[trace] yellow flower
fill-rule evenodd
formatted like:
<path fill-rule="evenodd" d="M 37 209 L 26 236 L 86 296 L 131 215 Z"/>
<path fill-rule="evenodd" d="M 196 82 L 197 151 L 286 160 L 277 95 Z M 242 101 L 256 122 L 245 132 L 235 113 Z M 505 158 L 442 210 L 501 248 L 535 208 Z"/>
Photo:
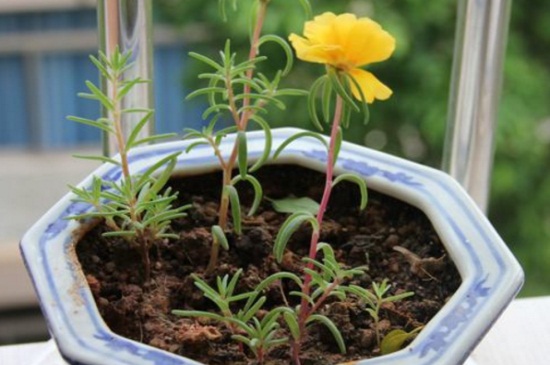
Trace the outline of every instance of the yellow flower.
<path fill-rule="evenodd" d="M 289 38 L 296 51 L 298 58 L 305 61 L 325 64 L 333 67 L 354 78 L 359 85 L 367 102 L 372 103 L 374 99 L 385 100 L 391 96 L 392 91 L 371 73 L 359 67 L 389 59 L 395 48 L 395 39 L 377 23 L 368 18 L 358 18 L 352 14 L 345 14 L 337 15 L 327 12 L 306 23 L 304 29 L 304 38 L 292 33 Z M 361 101 L 361 95 L 353 83 L 351 87 L 353 95 Z"/>

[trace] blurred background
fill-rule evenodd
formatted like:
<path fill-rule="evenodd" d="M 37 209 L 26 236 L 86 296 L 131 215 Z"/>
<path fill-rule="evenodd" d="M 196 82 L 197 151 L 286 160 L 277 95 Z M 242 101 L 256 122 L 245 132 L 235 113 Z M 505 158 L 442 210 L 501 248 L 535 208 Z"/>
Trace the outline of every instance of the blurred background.
<path fill-rule="evenodd" d="M 27 228 L 66 192 L 66 184 L 79 182 L 95 165 L 73 160 L 70 155 L 81 150 L 99 150 L 100 138 L 96 130 L 66 120 L 67 114 L 93 118 L 100 116 L 96 103 L 77 98 L 76 94 L 84 89 L 84 80 L 98 81 L 97 73 L 87 56 L 97 52 L 95 0 L 0 0 L 0 181 L 0 344 L 46 339 L 46 332 L 17 250 L 17 242 Z M 550 175 L 547 169 L 550 158 L 550 2 L 542 0 L 512 3 L 509 39 L 504 66 L 504 81 L 499 114 L 495 157 L 488 216 L 497 230 L 521 262 L 526 272 L 526 282 L 521 296 L 550 295 Z M 394 90 L 393 98 L 372 105 L 370 124 L 354 123 L 346 134 L 349 140 L 437 168 L 441 165 L 453 53 L 457 0 L 384 0 L 312 0 L 315 15 L 327 10 L 373 17 L 397 38 L 397 49 L 391 60 L 371 67 L 379 79 Z M 248 0 L 238 2 L 241 6 L 238 12 L 229 11 L 227 23 L 221 20 L 216 0 L 201 1 L 154 0 L 155 36 L 154 66 L 157 132 L 181 132 L 184 127 L 201 125 L 201 101 L 185 102 L 185 95 L 200 85 L 195 75 L 205 69 L 187 57 L 187 51 L 194 50 L 214 58 L 228 36 L 242 41 L 232 43 L 245 54 L 249 23 Z M 271 2 L 265 30 L 278 34 L 301 33 L 305 18 L 299 7 L 289 9 L 288 0 Z M 303 101 L 288 99 L 286 111 L 270 121 L 273 126 L 296 126 L 311 128 Z M 286 86 L 308 86 L 323 69 L 297 62 L 293 72 L 285 81 Z M 273 70 L 284 62 L 275 46 L 262 51 L 271 57 Z"/>

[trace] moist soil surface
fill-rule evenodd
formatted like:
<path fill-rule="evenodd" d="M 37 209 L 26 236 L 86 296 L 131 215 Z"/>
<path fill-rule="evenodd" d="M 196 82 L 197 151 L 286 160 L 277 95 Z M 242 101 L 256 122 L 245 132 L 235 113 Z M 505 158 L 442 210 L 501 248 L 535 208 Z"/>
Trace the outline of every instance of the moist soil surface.
<path fill-rule="evenodd" d="M 215 276 L 233 275 L 239 268 L 243 269 L 236 293 L 251 291 L 263 278 L 280 271 L 292 271 L 301 276 L 304 265 L 301 259 L 308 253 L 311 229 L 304 225 L 292 236 L 282 262 L 278 264 L 272 254 L 273 242 L 281 225 L 288 215 L 275 212 L 266 198 L 253 217 L 243 217 L 243 233 L 239 236 L 227 230 L 230 249 L 222 252 L 214 275 L 204 276 L 210 253 L 211 242 L 210 227 L 217 222 L 221 177 L 220 172 L 202 175 L 174 177 L 168 184 L 179 192 L 177 204 L 193 204 L 187 216 L 172 223 L 172 229 L 181 238 L 160 241 L 150 251 L 152 263 L 151 281 L 145 284 L 141 256 L 125 240 L 102 237 L 106 229 L 101 223 L 92 228 L 77 245 L 77 254 L 101 314 L 112 331 L 128 338 L 191 358 L 205 364 L 230 364 L 247 365 L 258 364 L 247 347 L 241 352 L 226 325 L 204 318 L 181 318 L 170 313 L 175 309 L 192 309 L 216 312 L 216 308 L 194 284 L 190 274 L 194 273 L 215 286 Z M 359 212 L 359 194 L 356 186 L 343 181 L 334 188 L 321 232 L 321 241 L 330 243 L 334 249 L 337 259 L 347 267 L 367 266 L 365 273 L 354 277 L 352 283 L 371 289 L 371 283 L 388 279 L 391 295 L 413 290 L 415 296 L 383 305 L 378 328 L 382 336 L 394 329 L 412 330 L 427 323 L 457 289 L 461 280 L 427 217 L 414 207 L 369 189 L 368 207 Z M 329 317 L 339 328 L 346 343 L 347 353 L 342 355 L 329 331 L 318 323 L 309 327 L 301 352 L 301 365 L 324 365 L 380 356 L 374 322 L 365 309 L 365 303 L 351 295 L 343 302 L 331 297 L 320 309 L 320 313 Z M 320 202 L 325 175 L 299 166 L 275 165 L 261 168 L 255 175 L 261 183 L 266 197 L 278 199 L 293 195 L 299 197 L 308 196 Z M 292 306 L 299 304 L 297 298 L 287 293 L 298 289 L 285 281 L 265 290 L 265 310 L 283 305 L 285 296 Z M 274 348 L 268 355 L 265 364 L 291 364 L 289 343 Z M 252 190 L 242 182 L 238 186 L 243 212 L 248 211 L 252 198 Z M 279 336 L 289 336 L 283 321 Z"/>

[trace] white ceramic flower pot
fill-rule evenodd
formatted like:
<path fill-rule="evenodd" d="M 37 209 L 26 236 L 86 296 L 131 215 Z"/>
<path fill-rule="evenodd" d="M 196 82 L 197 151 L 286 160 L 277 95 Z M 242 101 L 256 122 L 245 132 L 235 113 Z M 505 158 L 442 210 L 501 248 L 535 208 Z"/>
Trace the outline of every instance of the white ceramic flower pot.
<path fill-rule="evenodd" d="M 461 365 L 475 346 L 519 290 L 523 281 L 522 269 L 486 218 L 464 191 L 451 177 L 439 171 L 363 147 L 344 143 L 336 167 L 336 173 L 348 171 L 357 173 L 366 179 L 369 187 L 415 206 L 428 216 L 460 273 L 463 281 L 458 290 L 409 346 L 396 353 L 373 359 L 358 361 L 357 365 L 422 365 Z M 21 242 L 21 250 L 31 276 L 51 333 L 65 359 L 72 364 L 95 365 L 187 365 L 200 363 L 122 337 L 109 330 L 99 314 L 75 254 L 73 234 L 80 224 L 63 218 L 90 209 L 85 205 L 71 201 L 75 197 L 68 193 L 28 231 Z M 277 162 L 293 163 L 317 170 L 323 170 L 326 153 L 324 147 L 316 140 L 307 138 L 291 144 Z M 131 155 L 131 171 L 141 171 L 168 154 L 185 149 L 189 142 L 183 141 L 151 146 L 135 150 Z M 177 169 L 198 172 L 211 171 L 217 167 L 217 161 L 207 146 L 179 156 Z M 80 186 L 89 186 L 94 175 L 113 180 L 121 178 L 118 167 L 103 165 L 95 170 Z M 251 132 L 248 138 L 248 151 L 252 158 L 260 156 L 263 149 L 263 133 Z M 273 141 L 275 148 L 298 129 L 278 129 L 273 131 Z M 226 154 L 233 143 L 234 135 L 222 141 L 222 149 Z"/>

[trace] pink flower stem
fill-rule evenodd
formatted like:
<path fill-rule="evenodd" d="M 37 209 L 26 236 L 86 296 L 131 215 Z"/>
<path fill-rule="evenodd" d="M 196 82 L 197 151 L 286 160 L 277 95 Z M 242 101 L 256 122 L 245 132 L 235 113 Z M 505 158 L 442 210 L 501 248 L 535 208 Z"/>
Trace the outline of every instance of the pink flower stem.
<path fill-rule="evenodd" d="M 313 232 L 310 243 L 309 258 L 315 259 L 317 252 L 317 248 L 324 214 L 327 208 L 332 190 L 336 142 L 343 111 L 343 99 L 339 96 L 337 96 L 331 133 L 329 143 L 329 148 L 327 156 L 326 166 L 325 185 L 323 194 L 319 209 L 316 218 L 319 226 L 318 230 Z M 292 345 L 293 349 L 293 358 L 295 365 L 300 365 L 299 356 L 301 344 L 305 330 L 305 325 L 308 318 L 319 306 L 312 307 L 310 303 L 303 297 L 301 301 L 299 317 L 298 316 L 299 331 L 301 338 Z M 305 274 L 302 292 L 306 297 L 310 295 L 312 278 L 310 274 Z M 313 269 L 313 265 L 311 262 L 307 264 L 307 268 Z M 325 293 L 326 296 L 331 293 Z"/>

